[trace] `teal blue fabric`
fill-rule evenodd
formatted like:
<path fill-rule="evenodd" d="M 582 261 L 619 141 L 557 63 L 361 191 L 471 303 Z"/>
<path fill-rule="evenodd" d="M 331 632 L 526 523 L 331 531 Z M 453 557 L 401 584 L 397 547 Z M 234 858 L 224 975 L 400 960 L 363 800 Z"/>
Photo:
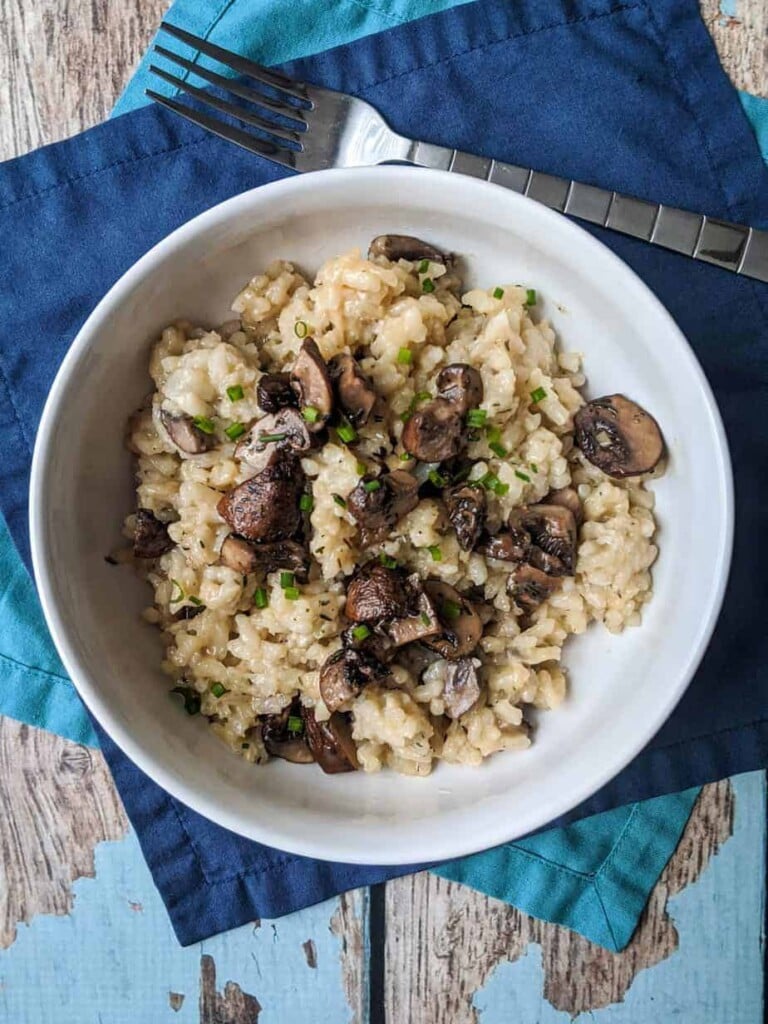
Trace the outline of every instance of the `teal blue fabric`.
<path fill-rule="evenodd" d="M 436 872 L 518 906 L 528 913 L 569 927 L 612 950 L 620 950 L 630 939 L 649 892 L 679 839 L 699 790 L 695 790 L 637 803 L 440 867 Z M 263 0 L 257 5 L 236 0 L 217 3 L 206 0 L 177 0 L 170 17 L 174 22 L 270 64 L 301 57 L 455 5 L 457 0 L 397 0 L 375 4 L 369 0 L 305 0 L 301 4 L 280 0 Z M 35 593 L 2 522 L 0 526 L 0 561 L 5 569 L 0 601 L 0 712 L 46 728 L 80 742 L 96 744 L 96 736 L 48 638 Z M 121 114 L 144 103 L 147 69 L 145 59 L 114 111 Z M 766 151 L 768 147 L 768 103 L 742 94 L 742 102 Z"/>
<path fill-rule="evenodd" d="M 755 96 L 745 92 L 740 92 L 739 97 L 745 112 L 755 132 L 763 158 L 768 162 L 768 99 Z"/>

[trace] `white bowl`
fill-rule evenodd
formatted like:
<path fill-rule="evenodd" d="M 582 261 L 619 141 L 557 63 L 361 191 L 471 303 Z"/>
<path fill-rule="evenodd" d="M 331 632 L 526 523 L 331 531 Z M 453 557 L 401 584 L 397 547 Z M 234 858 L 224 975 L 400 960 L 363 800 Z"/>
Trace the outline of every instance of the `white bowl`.
<path fill-rule="evenodd" d="M 698 665 L 715 624 L 727 578 L 732 540 L 732 479 L 724 431 L 711 391 L 691 350 L 669 315 L 642 282 L 610 251 L 567 219 L 500 187 L 453 174 L 398 166 L 296 176 L 234 197 L 184 225 L 137 262 L 100 302 L 74 341 L 50 392 L 37 439 L 31 482 L 31 538 L 35 570 L 46 618 L 58 650 L 84 701 L 117 743 L 150 777 L 197 812 L 247 837 L 300 854 L 355 863 L 397 864 L 456 857 L 519 837 L 571 809 L 608 781 L 646 744 L 675 707 Z M 116 544 L 124 516 L 134 505 L 129 457 L 122 445 L 126 419 L 149 390 L 147 364 L 150 345 L 166 322 L 181 316 L 209 325 L 228 319 L 229 302 L 245 281 L 279 255 L 312 272 L 326 259 L 384 232 L 413 233 L 465 256 L 474 283 L 517 281 L 538 289 L 541 313 L 551 319 L 564 347 L 583 352 L 590 396 L 622 391 L 646 407 L 661 423 L 671 456 L 667 475 L 652 486 L 657 496 L 660 556 L 653 570 L 655 592 L 640 627 L 615 637 L 597 624 L 565 646 L 571 686 L 566 702 L 554 712 L 542 714 L 531 750 L 496 754 L 478 768 L 441 765 L 425 780 L 390 773 L 325 776 L 319 769 L 278 762 L 255 768 L 229 753 L 203 721 L 183 715 L 160 670 L 161 636 L 138 617 L 150 590 L 129 572 L 106 565 L 104 555 Z"/>

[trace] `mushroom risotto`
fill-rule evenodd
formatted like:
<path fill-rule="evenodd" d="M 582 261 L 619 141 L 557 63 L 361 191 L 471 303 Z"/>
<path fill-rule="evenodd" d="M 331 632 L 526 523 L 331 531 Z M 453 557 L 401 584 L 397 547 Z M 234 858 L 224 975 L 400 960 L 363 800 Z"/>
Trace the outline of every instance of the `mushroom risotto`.
<path fill-rule="evenodd" d="M 289 262 L 276 261 L 238 293 L 232 308 L 237 317 L 212 331 L 180 321 L 166 328 L 152 350 L 149 368 L 155 390 L 129 424 L 128 445 L 137 458 L 137 511 L 125 521 L 134 561 L 155 592 L 145 617 L 163 631 L 165 669 L 189 714 L 201 713 L 233 751 L 258 764 L 273 756 L 318 765 L 327 772 L 389 767 L 406 774 L 427 775 L 437 760 L 474 765 L 497 751 L 526 748 L 532 740 L 529 709 L 554 710 L 565 697 L 568 680 L 560 659 L 566 639 L 596 620 L 613 633 L 638 624 L 652 592 L 650 568 L 656 556 L 653 494 L 643 486 L 646 474 L 660 472 L 665 445 L 655 419 L 621 393 L 585 402 L 579 354 L 560 350 L 549 322 L 537 315 L 537 292 L 513 283 L 463 291 L 454 258 L 418 239 L 389 235 L 375 238 L 365 259 L 356 250 L 325 262 L 312 284 Z"/>

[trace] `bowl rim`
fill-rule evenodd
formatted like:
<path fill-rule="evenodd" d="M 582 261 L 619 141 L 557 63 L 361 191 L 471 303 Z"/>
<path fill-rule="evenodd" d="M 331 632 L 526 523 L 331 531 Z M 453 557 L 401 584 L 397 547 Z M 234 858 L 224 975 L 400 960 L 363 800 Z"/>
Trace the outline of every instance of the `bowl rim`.
<path fill-rule="evenodd" d="M 590 797 L 614 777 L 650 742 L 683 696 L 704 655 L 719 616 L 729 576 L 734 534 L 734 482 L 726 434 L 713 392 L 693 350 L 669 312 L 640 277 L 607 246 L 565 216 L 500 185 L 443 171 L 385 164 L 377 167 L 323 170 L 280 179 L 237 194 L 190 219 L 154 245 L 115 281 L 84 322 L 62 361 L 48 395 L 38 429 L 31 466 L 29 522 L 33 570 L 45 619 L 63 664 L 87 708 L 126 755 L 158 785 L 194 811 L 240 835 L 298 855 L 357 864 L 395 865 L 422 860 L 446 860 L 484 850 L 541 828 Z M 694 643 L 675 684 L 655 706 L 630 744 L 602 770 L 595 770 L 578 786 L 567 789 L 567 796 L 548 802 L 544 811 L 532 812 L 514 825 L 514 837 L 503 820 L 486 815 L 476 830 L 455 828 L 450 837 L 442 836 L 438 844 L 431 835 L 429 855 L 403 852 L 403 843 L 368 850 L 359 840 L 338 835 L 317 839 L 311 831 L 288 833 L 264 820 L 255 825 L 242 821 L 238 814 L 196 792 L 178 773 L 156 759 L 111 713 L 111 708 L 83 662 L 59 612 L 47 564 L 49 556 L 44 514 L 47 491 L 47 468 L 52 433 L 75 368 L 98 334 L 98 326 L 146 275 L 182 246 L 221 221 L 226 221 L 257 195 L 280 203 L 296 192 L 321 187 L 324 180 L 345 178 L 351 184 L 378 173 L 391 178 L 392 187 L 416 174 L 432 176 L 437 187 L 495 190 L 502 202 L 534 207 L 543 227 L 572 238 L 583 253 L 609 262 L 641 301 L 666 321 L 671 332 L 676 335 L 692 381 L 701 393 L 715 446 L 714 494 L 721 509 L 721 527 L 713 557 L 716 585 L 705 600 Z M 457 818 L 468 813 L 467 809 L 450 813 Z"/>

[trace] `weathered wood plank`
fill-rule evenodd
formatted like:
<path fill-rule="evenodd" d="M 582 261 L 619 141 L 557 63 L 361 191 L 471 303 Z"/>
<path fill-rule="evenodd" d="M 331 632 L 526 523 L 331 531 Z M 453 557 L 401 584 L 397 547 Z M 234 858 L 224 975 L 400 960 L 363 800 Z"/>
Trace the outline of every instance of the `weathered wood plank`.
<path fill-rule="evenodd" d="M 638 972 L 661 962 L 677 948 L 679 937 L 666 909 L 669 897 L 694 881 L 731 832 L 733 811 L 732 789 L 727 781 L 704 788 L 679 846 L 656 887 L 630 945 L 620 954 L 612 954 L 566 929 L 536 920 L 501 902 L 426 873 L 397 880 L 387 885 L 386 953 L 387 957 L 386 1007 L 389 1020 L 421 1024 L 479 1024 L 473 998 L 501 962 L 517 960 L 532 942 L 541 945 L 545 977 L 544 998 L 554 1007 L 574 1015 L 621 1001 Z"/>
<path fill-rule="evenodd" d="M 768 4 L 763 0 L 701 0 L 702 15 L 710 31 L 724 66 L 737 88 L 761 96 L 768 97 Z"/>

